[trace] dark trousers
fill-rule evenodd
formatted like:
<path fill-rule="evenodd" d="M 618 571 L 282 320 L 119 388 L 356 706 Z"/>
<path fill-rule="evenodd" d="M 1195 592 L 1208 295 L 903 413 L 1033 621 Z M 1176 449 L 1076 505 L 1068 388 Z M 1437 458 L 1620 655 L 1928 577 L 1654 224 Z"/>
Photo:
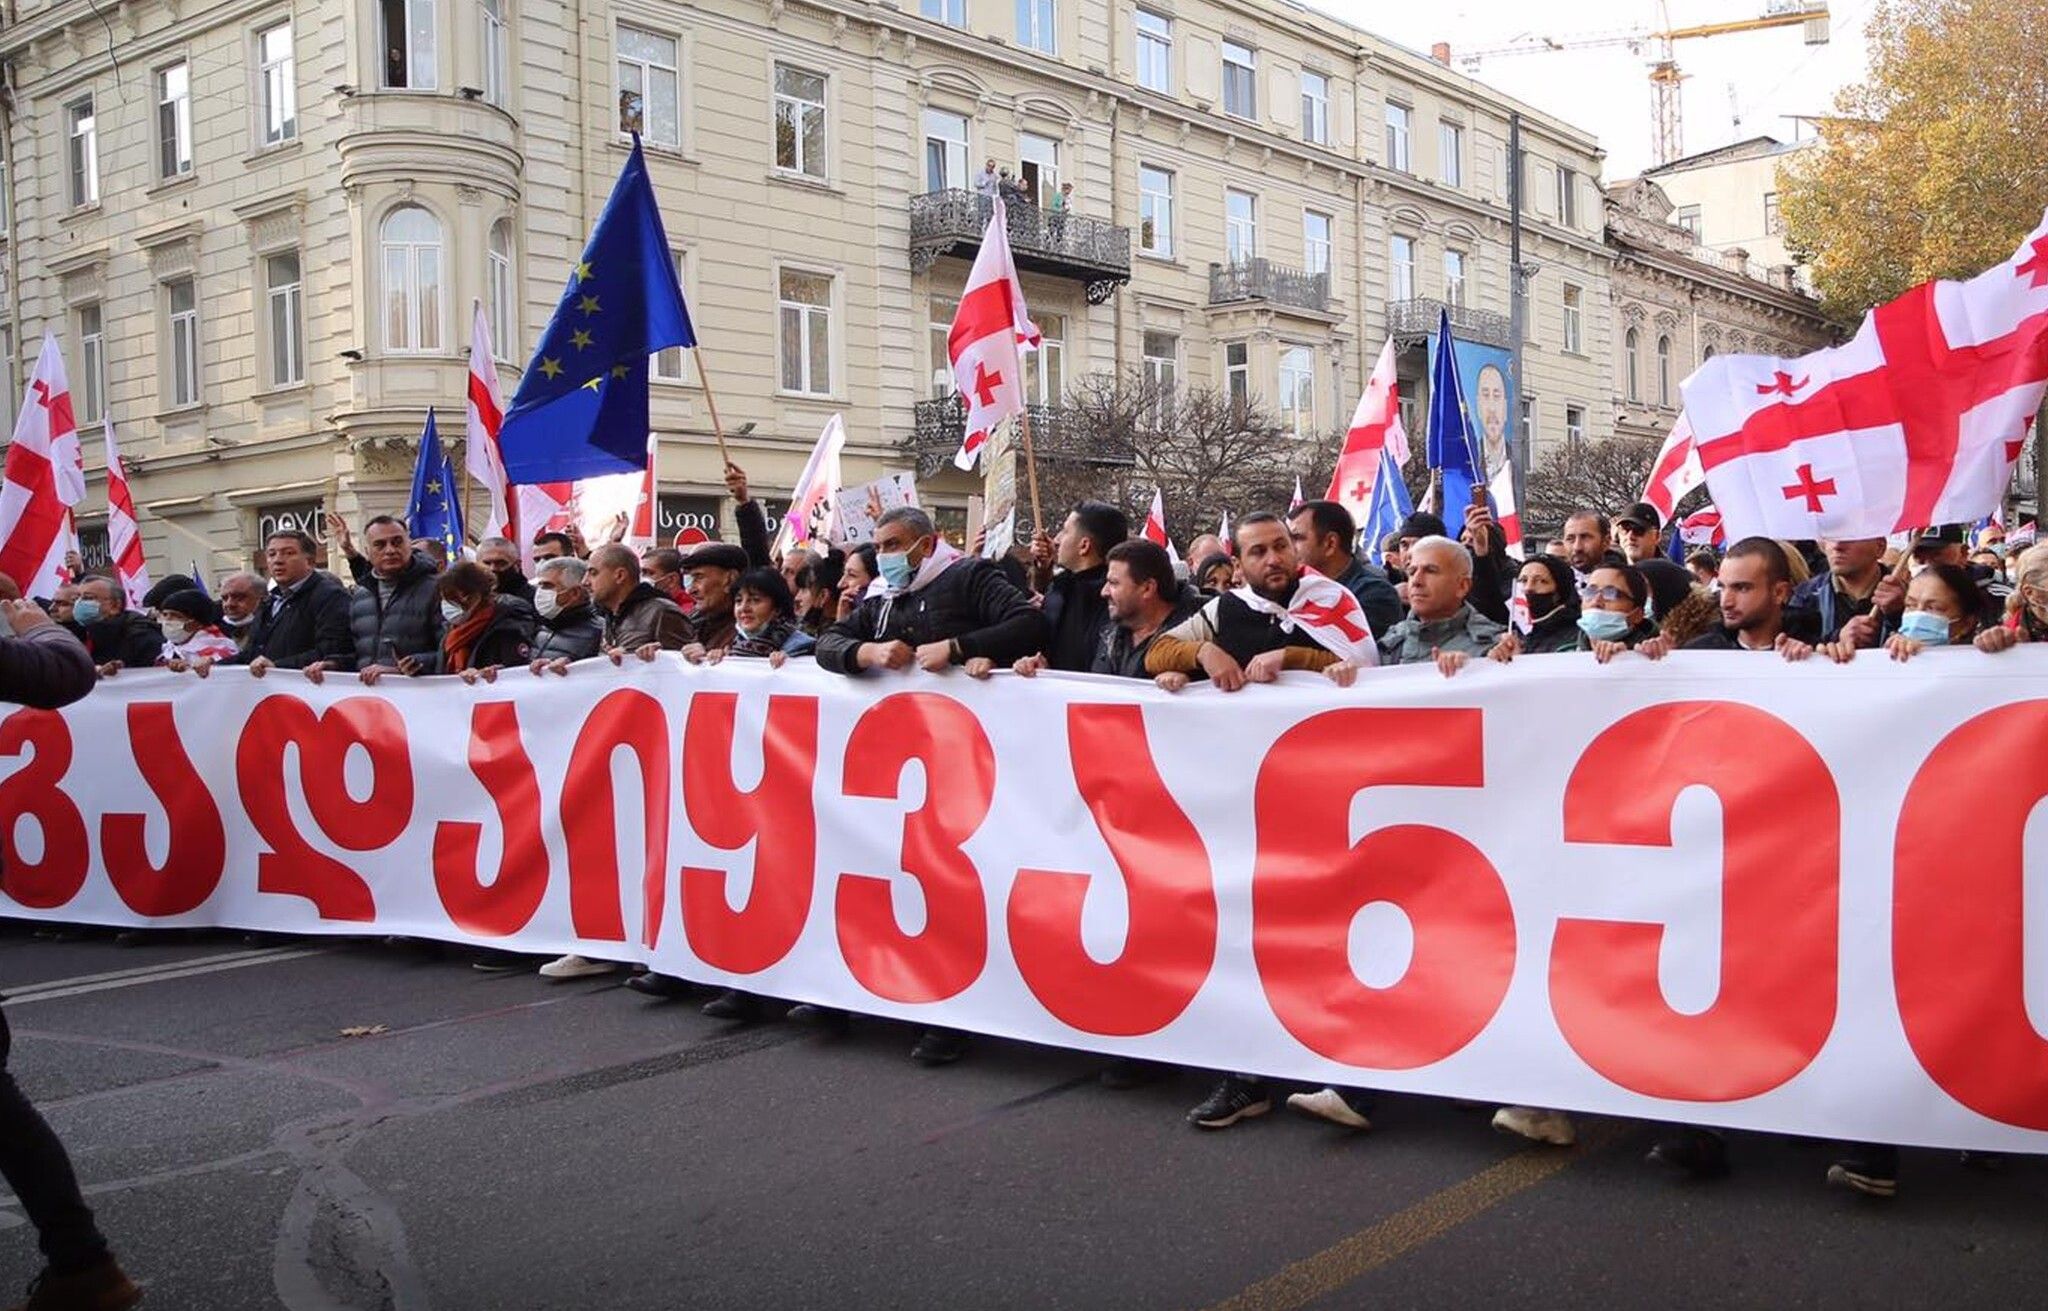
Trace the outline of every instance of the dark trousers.
<path fill-rule="evenodd" d="M 73 1169 L 62 1143 L 19 1088 L 6 1067 L 11 1041 L 4 1010 L 0 1010 L 0 1174 L 15 1194 L 38 1233 L 41 1250 L 52 1273 L 65 1274 L 87 1269 L 107 1258 L 108 1248 L 80 1191 Z"/>

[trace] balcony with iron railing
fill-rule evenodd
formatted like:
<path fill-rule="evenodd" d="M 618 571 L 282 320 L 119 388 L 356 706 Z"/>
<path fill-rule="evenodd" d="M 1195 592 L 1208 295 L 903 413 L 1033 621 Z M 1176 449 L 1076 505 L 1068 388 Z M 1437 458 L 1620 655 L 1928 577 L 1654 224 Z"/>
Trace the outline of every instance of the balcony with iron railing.
<path fill-rule="evenodd" d="M 1260 256 L 1224 264 L 1209 264 L 1209 306 L 1214 307 L 1251 303 L 1261 303 L 1305 311 L 1317 315 L 1330 315 L 1330 279 L 1327 273 L 1312 274 L 1280 265 Z"/>
<path fill-rule="evenodd" d="M 1431 298 L 1414 298 L 1389 302 L 1387 308 L 1389 335 L 1404 345 L 1426 340 L 1437 332 L 1442 311 L 1449 309 L 1453 334 L 1458 340 L 1505 349 L 1512 349 L 1511 323 L 1508 316 Z"/>
<path fill-rule="evenodd" d="M 1080 412 L 1062 405 L 1029 405 L 1034 457 L 1041 461 L 1099 466 L 1128 466 L 1135 463 L 1136 451 L 1128 442 L 1106 437 L 1080 421 Z M 914 408 L 914 431 L 905 445 L 906 453 L 914 459 L 918 478 L 928 478 L 951 464 L 965 434 L 965 408 L 958 395 L 917 402 Z"/>
<path fill-rule="evenodd" d="M 1006 229 L 1014 261 L 1020 270 L 1084 282 L 1089 304 L 1104 303 L 1131 275 L 1130 231 L 1106 221 L 1065 210 L 1050 209 L 1029 203 L 1006 204 Z M 940 258 L 949 255 L 971 260 L 979 250 L 992 211 L 992 200 L 968 190 L 942 190 L 910 198 L 910 252 L 912 273 L 923 274 Z"/>

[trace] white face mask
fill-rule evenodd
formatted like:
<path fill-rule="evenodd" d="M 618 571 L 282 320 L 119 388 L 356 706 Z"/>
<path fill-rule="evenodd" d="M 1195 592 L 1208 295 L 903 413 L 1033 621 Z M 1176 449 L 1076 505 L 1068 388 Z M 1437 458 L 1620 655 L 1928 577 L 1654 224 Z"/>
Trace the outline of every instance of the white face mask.
<path fill-rule="evenodd" d="M 450 600 L 443 600 L 440 604 L 440 610 L 445 622 L 452 625 L 460 622 L 467 612 Z"/>
<path fill-rule="evenodd" d="M 563 608 L 556 589 L 552 586 L 542 585 L 535 588 L 534 601 L 535 610 L 541 618 L 550 619 L 557 617 Z"/>
<path fill-rule="evenodd" d="M 250 625 L 255 617 L 253 612 L 239 617 L 226 615 L 223 611 L 222 622 L 226 627 L 238 629 Z"/>
<path fill-rule="evenodd" d="M 164 637 L 165 641 L 174 645 L 182 643 L 189 639 L 193 631 L 190 625 L 166 620 L 160 620 L 159 625 Z"/>

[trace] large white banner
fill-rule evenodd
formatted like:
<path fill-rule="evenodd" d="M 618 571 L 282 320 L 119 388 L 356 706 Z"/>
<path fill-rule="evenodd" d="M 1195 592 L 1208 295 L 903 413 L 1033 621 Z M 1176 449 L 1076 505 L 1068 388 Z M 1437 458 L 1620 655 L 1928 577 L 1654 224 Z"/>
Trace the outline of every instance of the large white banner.
<path fill-rule="evenodd" d="M 2048 1040 L 2048 650 L 1788 666 L 1773 656 L 1537 657 L 1442 677 L 1431 667 L 1368 671 L 1349 692 L 1301 676 L 1231 695 L 1109 679 L 905 674 L 847 680 L 803 666 L 584 663 L 563 679 L 508 672 L 494 686 L 394 679 L 367 690 L 348 676 L 123 673 L 62 714 L 16 710 L 0 720 L 0 911 L 91 923 L 408 935 L 652 963 L 665 971 L 907 1020 L 1193 1065 L 1470 1098 L 1845 1138 L 2048 1151 Z"/>

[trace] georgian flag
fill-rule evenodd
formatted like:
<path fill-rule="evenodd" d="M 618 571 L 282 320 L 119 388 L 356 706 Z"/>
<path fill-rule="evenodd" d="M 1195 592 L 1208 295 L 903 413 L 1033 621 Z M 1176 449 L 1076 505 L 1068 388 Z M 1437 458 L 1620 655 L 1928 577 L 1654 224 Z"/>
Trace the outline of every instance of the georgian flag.
<path fill-rule="evenodd" d="M 151 586 L 132 495 L 119 451 L 111 418 L 106 417 L 103 426 L 106 460 L 109 548 L 128 608 L 139 610 L 144 609 L 144 599 Z"/>
<path fill-rule="evenodd" d="M 2022 443 L 2015 439 L 2048 390 L 2048 216 L 2011 258 L 1966 282 L 1928 282 L 1871 311 L 1850 343 L 1793 360 L 1723 354 L 1708 361 L 1682 385 L 1700 460 L 1730 535 L 1794 539 L 1875 537 L 1942 524 L 1975 522 L 2002 499 Z"/>
<path fill-rule="evenodd" d="M 1155 492 L 1141 532 L 1143 539 L 1153 542 L 1166 550 L 1170 558 L 1178 560 L 1179 556 L 1167 532 L 1163 502 L 1163 492 L 1155 487 Z"/>
<path fill-rule="evenodd" d="M 956 387 L 966 409 L 963 442 L 953 462 L 964 471 L 973 469 L 988 438 L 1002 420 L 1021 414 L 1026 406 L 1021 351 L 1036 349 L 1042 337 L 1031 321 L 1008 241 L 1005 206 L 999 197 L 992 201 L 991 216 L 949 332 L 948 352 Z"/>
<path fill-rule="evenodd" d="M 475 306 L 467 385 L 465 467 L 476 486 L 482 488 L 487 496 L 486 517 L 482 537 L 506 535 L 512 528 L 512 506 L 508 496 L 508 484 L 499 443 L 503 407 L 488 320 L 480 301 Z"/>
<path fill-rule="evenodd" d="M 1503 532 L 1507 554 L 1518 561 L 1524 559 L 1525 553 L 1515 491 L 1512 461 L 1503 461 L 1491 479 L 1488 490 L 1493 503 L 1493 513 Z"/>
<path fill-rule="evenodd" d="M 1348 589 L 1310 567 L 1302 566 L 1294 595 L 1284 608 L 1246 586 L 1233 589 L 1233 594 L 1256 612 L 1279 617 L 1283 631 L 1301 630 L 1324 648 L 1350 664 L 1363 667 L 1377 666 L 1379 654 L 1371 627 L 1357 599 Z"/>
<path fill-rule="evenodd" d="M 1343 504 L 1352 514 L 1355 522 L 1364 523 L 1369 514 L 1373 488 L 1384 459 L 1392 459 L 1396 471 L 1408 458 L 1408 442 L 1400 417 L 1394 345 L 1391 338 L 1384 345 L 1353 416 L 1325 498 Z"/>
<path fill-rule="evenodd" d="M 1640 499 L 1656 509 L 1663 527 L 1671 522 L 1678 501 L 1707 480 L 1695 446 L 1692 426 L 1682 412 L 1669 432 L 1657 457 Z"/>
<path fill-rule="evenodd" d="M 25 597 L 50 597 L 62 581 L 65 553 L 71 543 L 70 508 L 83 500 L 85 489 L 82 455 L 61 355 L 54 336 L 47 333 L 27 387 L 0 478 L 0 570 L 15 580 Z"/>

